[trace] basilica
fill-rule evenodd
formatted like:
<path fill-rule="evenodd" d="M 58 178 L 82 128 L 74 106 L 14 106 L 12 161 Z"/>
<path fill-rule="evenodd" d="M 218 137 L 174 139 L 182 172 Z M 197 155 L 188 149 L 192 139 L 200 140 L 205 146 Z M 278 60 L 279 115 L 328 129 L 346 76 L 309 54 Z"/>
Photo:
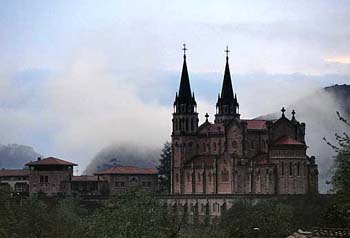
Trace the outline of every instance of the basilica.
<path fill-rule="evenodd" d="M 297 121 L 294 109 L 290 115 L 286 115 L 286 110 L 282 107 L 280 119 L 274 120 L 243 119 L 240 115 L 238 98 L 233 89 L 229 65 L 228 49 L 226 52 L 226 61 L 221 92 L 217 97 L 215 120 L 210 122 L 206 113 L 206 119 L 203 123 L 199 124 L 196 99 L 194 93 L 191 89 L 186 60 L 185 46 L 184 49 L 183 64 L 179 90 L 176 94 L 172 122 L 172 152 L 171 175 L 171 193 L 175 195 L 206 194 L 212 197 L 216 194 L 245 195 L 251 194 L 256 195 L 260 194 L 279 195 L 318 193 L 318 171 L 314 156 L 309 157 L 306 152 L 308 147 L 305 142 L 305 123 Z"/>

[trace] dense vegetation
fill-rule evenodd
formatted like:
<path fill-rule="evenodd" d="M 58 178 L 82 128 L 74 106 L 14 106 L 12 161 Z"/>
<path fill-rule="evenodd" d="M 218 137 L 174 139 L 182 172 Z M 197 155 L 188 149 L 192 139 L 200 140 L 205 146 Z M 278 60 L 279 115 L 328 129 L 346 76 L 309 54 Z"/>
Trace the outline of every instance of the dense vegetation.
<path fill-rule="evenodd" d="M 350 227 L 349 212 L 339 205 L 339 201 L 331 196 L 292 197 L 268 199 L 257 202 L 252 200 L 242 200 L 236 203 L 230 210 L 226 211 L 220 223 L 212 226 L 196 225 L 185 225 L 185 217 L 170 215 L 156 197 L 140 190 L 134 190 L 114 198 L 107 202 L 105 201 L 98 206 L 96 204 L 92 207 L 87 203 L 71 197 L 65 198 L 29 197 L 20 198 L 12 197 L 5 191 L 0 192 L 0 237 L 8 238 L 17 237 L 40 238 L 71 238 L 75 237 L 100 238 L 167 237 L 189 238 L 202 237 L 251 237 L 254 228 L 259 227 L 259 237 L 285 237 L 298 229 L 310 230 L 314 226 L 341 227 Z"/>

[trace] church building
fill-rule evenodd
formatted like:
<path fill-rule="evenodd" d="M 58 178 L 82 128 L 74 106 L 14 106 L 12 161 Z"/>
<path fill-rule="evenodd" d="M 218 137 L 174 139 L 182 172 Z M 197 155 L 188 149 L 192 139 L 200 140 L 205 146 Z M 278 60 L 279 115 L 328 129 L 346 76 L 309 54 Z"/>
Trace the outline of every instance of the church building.
<path fill-rule="evenodd" d="M 280 119 L 274 120 L 242 119 L 240 115 L 238 98 L 233 89 L 229 65 L 229 58 L 226 54 L 226 62 L 221 92 L 218 96 L 216 107 L 216 114 L 213 122 L 209 121 L 207 113 L 205 122 L 199 125 L 196 98 L 191 89 L 186 60 L 185 46 L 184 48 L 183 65 L 179 90 L 175 98 L 172 125 L 172 140 L 171 193 L 180 195 L 191 194 L 268 194 L 273 195 L 318 193 L 318 170 L 314 158 L 307 155 L 307 146 L 305 142 L 305 123 L 298 121 L 293 110 L 290 117 L 285 114 L 286 109 L 282 108 Z"/>

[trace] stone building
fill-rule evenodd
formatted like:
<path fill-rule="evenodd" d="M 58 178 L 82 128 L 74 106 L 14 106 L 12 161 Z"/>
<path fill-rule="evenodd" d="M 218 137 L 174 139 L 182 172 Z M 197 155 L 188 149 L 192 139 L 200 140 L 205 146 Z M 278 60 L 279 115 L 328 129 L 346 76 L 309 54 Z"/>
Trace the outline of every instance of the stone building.
<path fill-rule="evenodd" d="M 133 187 L 138 187 L 148 191 L 156 191 L 158 188 L 158 173 L 156 169 L 150 168 L 142 168 L 131 166 L 117 166 L 119 167 L 114 167 L 106 170 L 100 171 L 94 174 L 100 180 L 107 181 L 108 186 L 110 195 L 114 195 L 119 193 L 124 192 Z"/>
<path fill-rule="evenodd" d="M 28 169 L 12 170 L 0 169 L 0 188 L 4 188 L 9 189 L 12 193 L 28 195 L 39 194 L 46 194 L 47 196 L 68 195 L 95 197 L 106 197 L 124 192 L 131 188 L 137 187 L 147 191 L 155 192 L 158 188 L 158 173 L 156 169 L 152 168 L 143 168 L 131 166 L 120 166 L 111 168 L 98 172 L 93 175 L 87 175 L 73 176 L 73 167 L 78 164 L 52 157 L 46 158 L 39 158 L 26 164 Z"/>
<path fill-rule="evenodd" d="M 186 53 L 184 58 L 179 90 L 176 94 L 174 105 L 172 139 L 171 194 L 235 194 L 239 195 L 256 194 L 269 194 L 274 195 L 318 193 L 318 172 L 314 157 L 309 157 L 306 152 L 307 148 L 305 141 L 305 123 L 297 121 L 294 109 L 289 119 L 285 113 L 286 109 L 282 108 L 281 117 L 277 120 L 242 119 L 240 116 L 238 98 L 233 90 L 230 72 L 228 55 L 227 55 L 221 93 L 217 97 L 215 121 L 210 123 L 208 113 L 205 122 L 199 125 L 197 106 L 194 94 L 191 90 L 186 60 Z"/>
<path fill-rule="evenodd" d="M 65 185 L 64 181 L 71 181 L 73 176 L 73 167 L 78 165 L 67 161 L 52 157 L 48 157 L 43 159 L 39 158 L 35 161 L 31 161 L 25 165 L 29 167 L 29 191 L 31 195 L 38 193 L 44 193 L 48 195 L 54 195 L 58 194 L 67 189 Z"/>
<path fill-rule="evenodd" d="M 11 192 L 20 195 L 27 195 L 29 192 L 29 170 L 17 169 L 13 169 L 9 170 L 1 169 L 0 172 L 0 188 L 4 188 L 9 190 Z"/>
<path fill-rule="evenodd" d="M 108 196 L 109 194 L 108 184 L 107 181 L 99 180 L 98 176 L 90 175 L 82 175 L 80 176 L 73 176 L 72 175 L 71 180 L 63 181 L 61 182 L 62 186 L 61 194 L 65 195 L 84 196 Z"/>

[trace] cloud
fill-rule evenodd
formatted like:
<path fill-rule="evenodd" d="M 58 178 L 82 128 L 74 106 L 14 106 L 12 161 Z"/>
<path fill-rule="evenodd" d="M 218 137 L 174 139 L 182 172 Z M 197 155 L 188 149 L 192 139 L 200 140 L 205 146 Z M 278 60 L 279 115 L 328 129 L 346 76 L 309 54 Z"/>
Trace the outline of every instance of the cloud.
<path fill-rule="evenodd" d="M 350 64 L 350 56 L 334 56 L 332 57 L 328 57 L 324 59 L 324 61 L 334 63 L 346 64 Z"/>

